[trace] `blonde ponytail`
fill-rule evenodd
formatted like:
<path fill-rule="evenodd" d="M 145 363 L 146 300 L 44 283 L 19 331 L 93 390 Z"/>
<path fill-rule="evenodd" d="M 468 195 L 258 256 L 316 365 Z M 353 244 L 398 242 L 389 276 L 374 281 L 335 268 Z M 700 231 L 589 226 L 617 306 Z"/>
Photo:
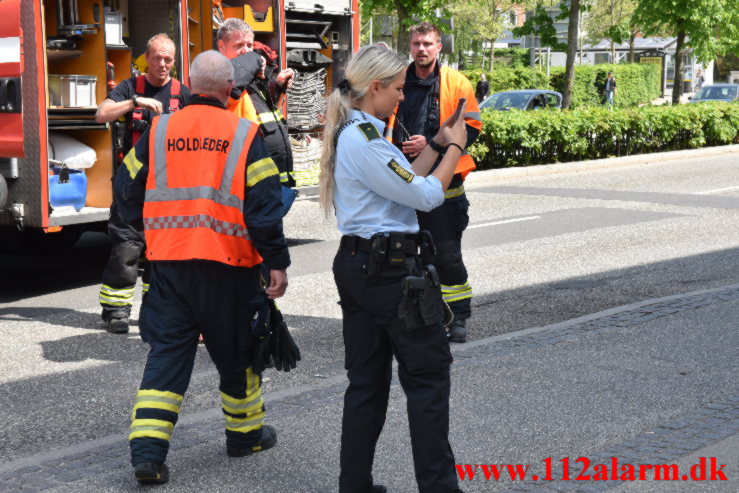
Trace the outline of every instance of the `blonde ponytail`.
<path fill-rule="evenodd" d="M 333 206 L 335 180 L 334 175 L 336 163 L 336 146 L 338 142 L 338 134 L 348 120 L 356 101 L 364 97 L 373 81 L 378 79 L 385 88 L 399 76 L 406 67 L 406 61 L 389 49 L 374 44 L 363 48 L 356 53 L 349 62 L 345 73 L 346 79 L 340 83 L 341 88 L 334 89 L 328 99 L 319 178 L 320 192 L 320 204 L 328 217 Z"/>

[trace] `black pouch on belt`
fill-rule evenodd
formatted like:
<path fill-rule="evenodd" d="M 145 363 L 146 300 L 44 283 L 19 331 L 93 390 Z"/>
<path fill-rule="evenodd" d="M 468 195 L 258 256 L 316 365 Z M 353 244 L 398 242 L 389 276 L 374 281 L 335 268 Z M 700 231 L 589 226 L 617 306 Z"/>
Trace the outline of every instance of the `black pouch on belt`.
<path fill-rule="evenodd" d="M 371 251 L 366 269 L 367 275 L 370 279 L 376 277 L 382 264 L 385 260 L 387 253 L 387 245 L 388 237 L 381 233 L 371 236 Z"/>
<path fill-rule="evenodd" d="M 444 316 L 444 312 L 441 288 L 437 272 L 433 265 L 426 265 L 421 276 L 406 276 L 402 280 L 403 297 L 398 309 L 398 314 L 403 324 L 402 330 L 410 331 L 442 323 Z"/>

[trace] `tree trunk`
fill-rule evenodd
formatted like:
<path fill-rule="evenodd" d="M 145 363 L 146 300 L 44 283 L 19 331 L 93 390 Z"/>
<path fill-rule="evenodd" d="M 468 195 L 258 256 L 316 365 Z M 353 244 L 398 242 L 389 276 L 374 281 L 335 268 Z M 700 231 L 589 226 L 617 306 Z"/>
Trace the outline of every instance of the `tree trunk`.
<path fill-rule="evenodd" d="M 681 28 L 679 28 L 676 44 L 675 63 L 675 71 L 673 81 L 672 104 L 676 105 L 680 103 L 680 96 L 682 95 L 683 77 L 685 50 L 684 43 L 685 45 L 686 32 Z"/>
<path fill-rule="evenodd" d="M 636 63 L 635 46 L 635 44 L 636 30 L 632 29 L 630 34 L 629 41 L 629 61 L 632 63 Z"/>
<path fill-rule="evenodd" d="M 611 41 L 611 62 L 612 64 L 616 64 L 617 62 L 616 57 L 616 53 L 615 42 L 612 38 Z"/>
<path fill-rule="evenodd" d="M 570 109 L 572 97 L 572 89 L 574 82 L 575 63 L 577 51 L 577 45 L 578 25 L 580 0 L 571 0 L 569 14 L 567 53 L 566 62 L 566 66 L 562 107 L 568 109 Z"/>
<path fill-rule="evenodd" d="M 400 1 L 396 1 L 396 5 L 398 22 L 398 43 L 397 52 L 402 56 L 407 56 L 410 52 L 410 36 L 406 22 L 409 17 L 408 10 L 402 5 Z"/>
<path fill-rule="evenodd" d="M 489 71 L 490 72 L 492 73 L 494 65 L 494 41 L 496 40 L 491 40 L 491 48 L 489 60 L 490 64 Z"/>

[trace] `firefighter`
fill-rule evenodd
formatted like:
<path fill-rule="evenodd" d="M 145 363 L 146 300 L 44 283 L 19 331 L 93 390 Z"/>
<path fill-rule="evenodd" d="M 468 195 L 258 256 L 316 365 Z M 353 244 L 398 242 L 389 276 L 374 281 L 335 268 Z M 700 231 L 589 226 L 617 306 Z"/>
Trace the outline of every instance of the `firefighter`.
<path fill-rule="evenodd" d="M 441 66 L 437 58 L 442 46 L 440 31 L 430 23 L 424 22 L 411 28 L 411 53 L 413 61 L 408 68 L 404 90 L 405 98 L 389 121 L 387 134 L 409 159 L 413 159 L 429 144 L 434 145 L 430 139 L 438 131 L 440 123 L 444 121 L 454 112 L 459 98 L 467 98 L 467 112 L 464 116 L 467 127 L 466 148 L 475 141 L 482 127 L 482 121 L 472 85 L 462 73 L 445 66 Z M 418 211 L 419 227 L 431 232 L 435 240 L 437 249 L 436 265 L 441 281 L 444 298 L 454 314 L 454 320 L 449 328 L 450 342 L 464 343 L 467 337 L 466 321 L 471 315 L 472 289 L 468 281 L 468 274 L 462 258 L 461 245 L 462 235 L 469 222 L 468 213 L 469 203 L 466 197 L 463 184 L 465 178 L 475 167 L 472 158 L 465 152 L 459 160 L 455 175 L 449 188 L 445 193 L 445 201 L 441 206 L 429 212 Z"/>
<path fill-rule="evenodd" d="M 120 202 L 119 215 L 128 223 L 142 225 L 146 241 L 146 254 L 151 270 L 151 286 L 140 316 L 141 338 L 151 346 L 134 409 L 129 438 L 135 477 L 140 483 L 165 483 L 169 474 L 165 462 L 171 436 L 192 371 L 199 332 L 220 376 L 220 390 L 226 429 L 226 451 L 229 456 L 240 457 L 273 447 L 276 442 L 276 430 L 263 424 L 265 411 L 261 390 L 261 376 L 251 368 L 253 344 L 249 330 L 254 315 L 265 302 L 264 293 L 273 300 L 285 294 L 290 259 L 281 221 L 279 174 L 255 125 L 228 112 L 225 105 L 233 85 L 233 68 L 227 58 L 212 49 L 194 58 L 190 73 L 192 95 L 189 105 L 175 114 L 159 116 L 126 157 L 115 178 L 115 196 Z M 269 276 L 265 292 L 260 289 L 259 263 L 269 266 Z"/>
<path fill-rule="evenodd" d="M 233 61 L 235 72 L 235 87 L 227 107 L 239 116 L 248 119 L 258 124 L 263 137 L 273 159 L 278 167 L 282 184 L 292 188 L 295 184 L 292 174 L 293 160 L 286 121 L 278 107 L 279 98 L 291 87 L 295 75 L 293 70 L 288 68 L 279 72 L 273 79 L 268 72 L 273 72 L 276 58 L 271 49 L 254 40 L 254 31 L 245 21 L 235 18 L 228 18 L 219 29 L 216 36 L 218 50 Z"/>
<path fill-rule="evenodd" d="M 328 216 L 334 208 L 339 230 L 343 235 L 333 266 L 343 317 L 345 363 L 349 384 L 345 394 L 341 438 L 339 492 L 344 493 L 385 493 L 385 487 L 373 484 L 372 470 L 375 448 L 385 420 L 390 390 L 393 354 L 398 362 L 398 374 L 406 397 L 415 474 L 420 493 L 448 493 L 459 491 L 454 458 L 448 438 L 451 353 L 443 325 L 443 304 L 440 284 L 434 274 L 432 240 L 428 233 L 420 232 L 415 209 L 429 211 L 442 203 L 466 140 L 465 125 L 458 112 L 441 125 L 433 141 L 449 148 L 433 173 L 429 173 L 440 154 L 429 145 L 410 164 L 399 150 L 383 138 L 384 121 L 403 98 L 406 62 L 389 49 L 374 45 L 362 48 L 347 65 L 346 76 L 329 98 L 320 179 L 321 203 Z"/>
<path fill-rule="evenodd" d="M 125 130 L 123 146 L 123 156 L 130 150 L 150 124 L 154 116 L 177 111 L 185 105 L 190 93 L 188 89 L 170 75 L 175 59 L 175 43 L 165 34 L 157 34 L 148 40 L 145 55 L 148 66 L 145 74 L 124 80 L 114 88 L 97 109 L 96 121 L 100 123 L 113 121 L 125 116 Z M 99 297 L 102 308 L 102 317 L 108 331 L 114 333 L 127 333 L 129 329 L 129 319 L 138 270 L 138 265 L 143 247 L 143 235 L 117 216 L 117 204 L 113 201 L 108 227 L 113 244 L 111 254 L 103 274 Z M 149 289 L 145 273 L 143 293 Z"/>

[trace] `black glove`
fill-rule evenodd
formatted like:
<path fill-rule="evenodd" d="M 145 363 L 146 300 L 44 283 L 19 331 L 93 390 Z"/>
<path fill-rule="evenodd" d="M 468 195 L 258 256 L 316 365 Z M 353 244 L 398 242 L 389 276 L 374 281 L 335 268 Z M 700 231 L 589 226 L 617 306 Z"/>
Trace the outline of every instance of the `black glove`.
<path fill-rule="evenodd" d="M 250 329 L 252 346 L 251 353 L 251 366 L 254 373 L 261 374 L 267 365 L 270 354 L 269 354 L 271 334 L 272 331 L 270 321 L 270 308 L 267 302 L 266 296 L 262 296 L 262 298 L 259 302 L 259 307 L 256 313 L 256 317 L 251 321 Z"/>
<path fill-rule="evenodd" d="M 287 372 L 297 367 L 297 361 L 301 361 L 300 351 L 289 332 L 281 313 L 273 300 L 269 300 L 270 312 L 270 324 L 272 328 L 272 334 L 269 341 L 271 355 L 274 361 L 275 369 Z"/>
<path fill-rule="evenodd" d="M 261 57 L 257 54 L 253 52 L 247 52 L 231 60 L 234 70 L 234 87 L 231 92 L 231 98 L 238 100 L 249 85 L 254 79 L 257 73 L 261 70 L 262 66 Z"/>

